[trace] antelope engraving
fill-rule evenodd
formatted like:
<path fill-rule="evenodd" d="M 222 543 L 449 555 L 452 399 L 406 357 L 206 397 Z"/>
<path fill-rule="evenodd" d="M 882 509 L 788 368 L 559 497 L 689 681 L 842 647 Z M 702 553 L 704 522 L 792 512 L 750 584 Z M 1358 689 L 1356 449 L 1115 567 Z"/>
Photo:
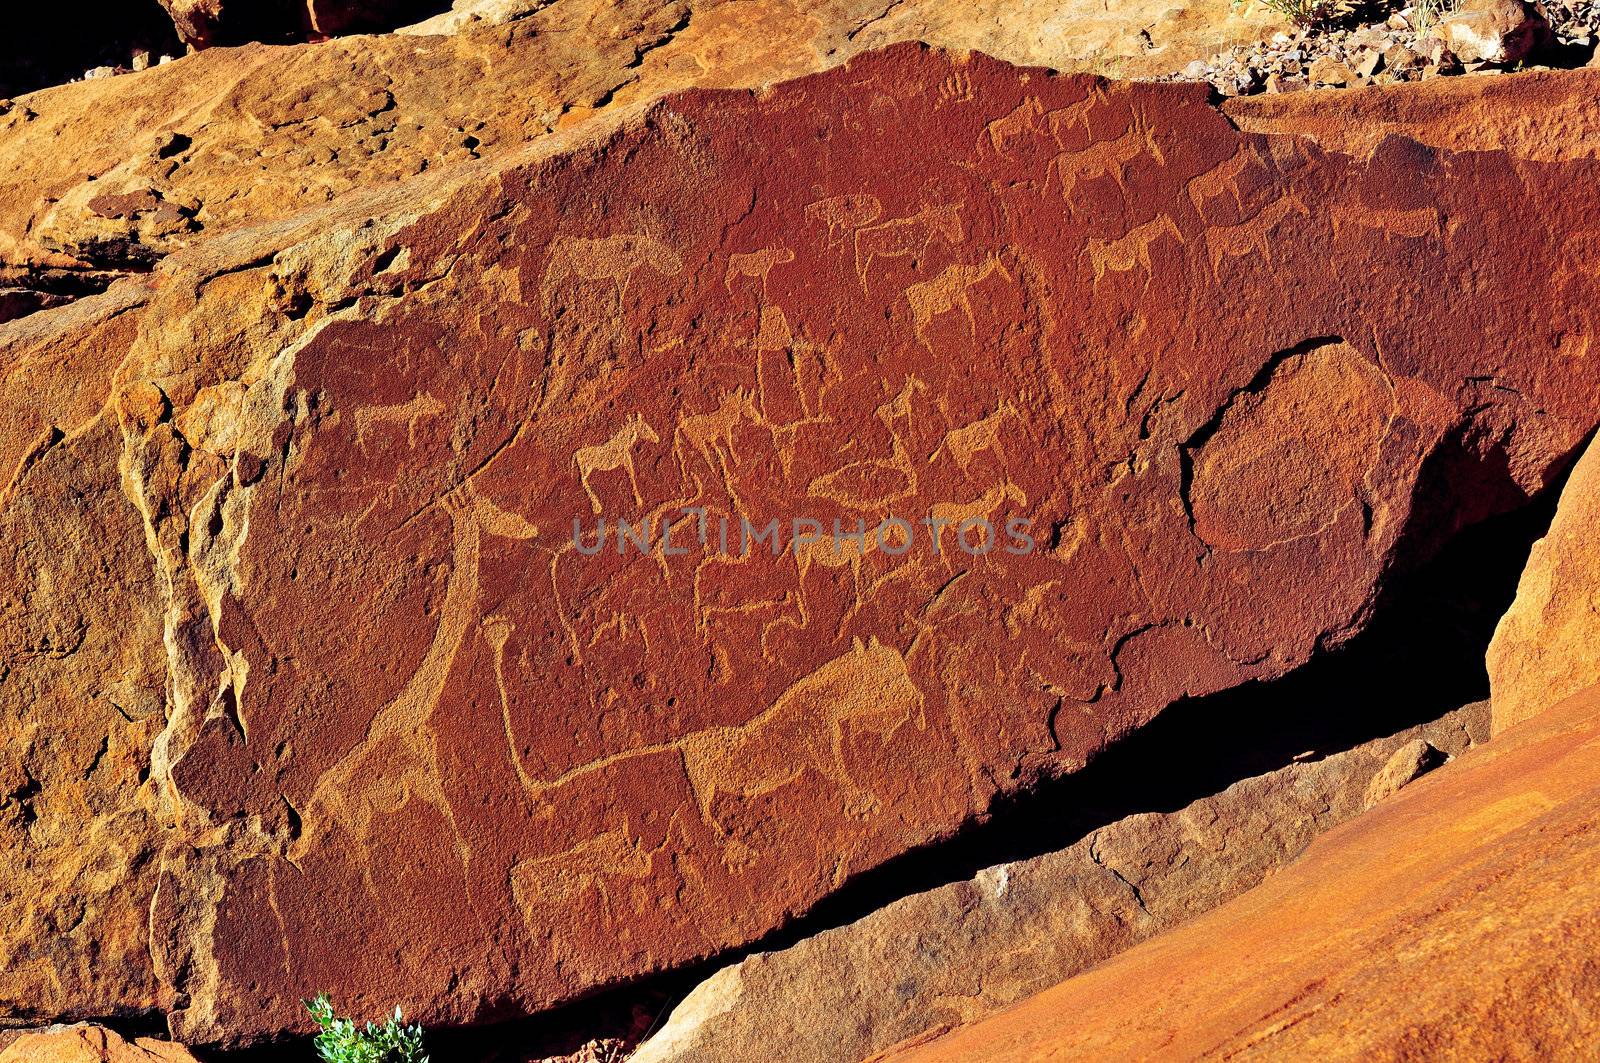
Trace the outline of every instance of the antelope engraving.
<path fill-rule="evenodd" d="M 734 444 L 736 429 L 741 422 L 760 423 L 761 417 L 750 392 L 743 387 L 725 393 L 717 408 L 709 412 L 685 416 L 680 419 L 674 433 L 674 448 L 685 483 L 691 481 L 685 449 L 695 452 L 709 468 L 720 473 L 725 487 L 738 513 L 743 511 L 733 485 L 732 467 L 739 463 Z"/>
<path fill-rule="evenodd" d="M 961 204 L 925 205 L 918 213 L 857 230 L 854 236 L 855 268 L 864 292 L 867 288 L 867 280 L 872 262 L 877 258 L 901 258 L 922 254 L 937 239 L 951 246 L 959 244 L 963 236 L 963 227 L 960 216 Z"/>
<path fill-rule="evenodd" d="M 683 265 L 680 256 L 660 240 L 644 234 L 619 234 L 600 238 L 562 237 L 553 242 L 541 284 L 541 296 L 548 307 L 557 285 L 572 277 L 587 281 L 612 281 L 620 298 L 624 296 L 635 273 L 645 267 L 667 277 L 682 273 Z"/>
<path fill-rule="evenodd" d="M 808 204 L 804 209 L 804 216 L 812 222 L 825 225 L 828 230 L 827 244 L 834 247 L 843 241 L 842 234 L 865 226 L 877 221 L 882 214 L 882 203 L 875 195 L 859 194 L 834 196 Z"/>
<path fill-rule="evenodd" d="M 1251 218 L 1233 226 L 1206 228 L 1205 236 L 1214 278 L 1218 275 L 1222 262 L 1225 258 L 1258 255 L 1265 261 L 1270 260 L 1271 242 L 1267 237 L 1270 231 L 1288 217 L 1291 212 L 1309 216 L 1309 208 L 1291 193 L 1272 202 Z"/>
<path fill-rule="evenodd" d="M 775 266 L 795 261 L 795 253 L 789 248 L 777 247 L 762 249 L 747 253 L 735 253 L 730 255 L 728 268 L 724 278 L 725 290 L 731 292 L 732 283 L 736 276 L 740 276 L 759 279 L 763 295 L 766 293 L 768 276 Z"/>
<path fill-rule="evenodd" d="M 1005 457 L 1000 441 L 1002 427 L 1006 419 L 1018 416 L 1016 409 L 1008 402 L 1003 402 L 994 412 L 975 422 L 947 432 L 940 446 L 931 457 L 930 461 L 937 460 L 942 453 L 948 452 L 965 474 L 976 454 L 992 450 L 1004 463 Z"/>
<path fill-rule="evenodd" d="M 639 492 L 632 449 L 641 442 L 659 443 L 659 436 L 640 414 L 633 414 L 606 442 L 579 448 L 574 454 L 574 461 L 579 471 L 580 481 L 591 502 L 593 513 L 600 514 L 603 510 L 600 500 L 591 487 L 590 480 L 594 473 L 626 469 L 636 505 L 642 505 L 642 498 Z"/>
<path fill-rule="evenodd" d="M 1147 279 L 1153 275 L 1153 266 L 1149 249 L 1164 233 L 1182 244 L 1183 236 L 1169 215 L 1163 214 L 1132 229 L 1123 237 L 1110 241 L 1091 239 L 1086 249 L 1092 266 L 1096 289 L 1106 271 L 1129 272 L 1137 265 L 1143 268 Z"/>
<path fill-rule="evenodd" d="M 949 266 L 935 278 L 908 286 L 905 293 L 913 314 L 914 330 L 920 343 L 931 350 L 924 333 L 934 318 L 959 307 L 965 312 L 973 338 L 978 334 L 969 290 L 997 272 L 1009 283 L 1014 283 L 1014 279 L 997 257 L 991 254 L 981 267 L 958 263 Z"/>

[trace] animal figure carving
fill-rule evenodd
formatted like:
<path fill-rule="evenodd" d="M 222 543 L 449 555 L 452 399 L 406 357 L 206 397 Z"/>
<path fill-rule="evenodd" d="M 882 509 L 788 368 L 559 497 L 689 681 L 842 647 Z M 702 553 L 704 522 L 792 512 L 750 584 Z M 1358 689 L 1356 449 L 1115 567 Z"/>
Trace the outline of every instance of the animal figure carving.
<path fill-rule="evenodd" d="M 1311 211 L 1292 192 L 1275 200 L 1251 218 L 1233 226 L 1209 228 L 1204 232 L 1214 277 L 1218 275 L 1222 261 L 1229 257 L 1241 257 L 1254 254 L 1266 259 L 1271 253 L 1270 231 L 1288 217 L 1291 211 L 1308 217 Z"/>
<path fill-rule="evenodd" d="M 856 194 L 834 196 L 808 204 L 804 209 L 804 215 L 808 220 L 825 225 L 828 230 L 827 243 L 832 247 L 843 241 L 842 233 L 861 228 L 874 222 L 882 215 L 882 203 L 876 196 L 869 194 Z"/>
<path fill-rule="evenodd" d="M 601 238 L 564 237 L 553 242 L 541 283 L 541 294 L 547 309 L 558 286 L 569 278 L 591 281 L 611 281 L 619 296 L 625 296 L 631 279 L 640 269 L 648 268 L 664 276 L 673 276 L 682 272 L 683 264 L 680 256 L 660 240 L 644 234 L 620 234 Z"/>
<path fill-rule="evenodd" d="M 1137 265 L 1143 268 L 1148 280 L 1153 270 L 1150 248 L 1163 234 L 1169 235 L 1180 244 L 1184 242 L 1182 235 L 1169 215 L 1163 214 L 1132 229 L 1123 237 L 1110 241 L 1091 239 L 1086 248 L 1092 267 L 1094 284 L 1097 288 L 1106 271 L 1129 272 Z"/>
<path fill-rule="evenodd" d="M 997 273 L 1009 283 L 1014 283 L 1014 279 L 997 257 L 991 254 L 981 267 L 955 262 L 935 278 L 907 286 L 906 297 L 913 313 L 914 329 L 920 343 L 929 348 L 925 333 L 933 318 L 959 307 L 965 312 L 972 336 L 977 336 L 976 320 L 970 298 L 970 289 Z"/>
<path fill-rule="evenodd" d="M 641 415 L 634 414 L 606 442 L 579 448 L 574 454 L 574 461 L 579 471 L 580 481 L 591 502 L 594 514 L 603 513 L 603 505 L 589 482 L 594 473 L 612 471 L 621 468 L 627 472 L 636 505 L 643 504 L 638 487 L 633 448 L 643 441 L 659 443 L 659 436 Z"/>
<path fill-rule="evenodd" d="M 759 279 L 764 294 L 768 276 L 776 265 L 792 262 L 796 258 L 792 249 L 781 247 L 773 247 L 747 253 L 732 253 L 729 258 L 729 265 L 724 278 L 725 290 L 732 292 L 732 283 L 736 276 L 741 276 Z"/>
<path fill-rule="evenodd" d="M 698 455 L 705 464 L 720 474 L 724 486 L 737 511 L 743 512 L 734 486 L 733 467 L 738 461 L 735 445 L 736 428 L 741 422 L 760 423 L 761 418 L 751 393 L 746 388 L 739 388 L 725 393 L 717 408 L 705 413 L 688 415 L 681 418 L 674 433 L 674 447 L 685 483 L 692 480 L 686 450 Z"/>
<path fill-rule="evenodd" d="M 900 420 L 911 421 L 911 395 L 926 390 L 926 385 L 915 377 L 908 377 L 899 394 L 876 409 L 875 414 L 890 432 L 891 450 L 889 457 L 867 459 L 849 464 L 814 480 L 808 486 L 808 493 L 815 497 L 825 498 L 854 509 L 866 510 L 910 496 L 916 492 L 918 479 L 909 451 L 898 426 Z"/>
<path fill-rule="evenodd" d="M 798 779 L 805 770 L 813 769 L 835 784 L 859 812 L 878 808 L 878 800 L 850 774 L 843 751 L 848 729 L 857 728 L 887 740 L 899 727 L 914 721 L 919 731 L 927 728 L 922 695 L 908 673 L 904 656 L 873 638 L 865 646 L 857 639 L 850 650 L 794 683 L 764 713 L 742 725 L 711 728 L 691 734 L 677 743 L 704 822 L 724 838 L 728 835 L 715 814 L 715 800 L 721 793 L 738 798 L 760 797 Z"/>
<path fill-rule="evenodd" d="M 418 425 L 421 420 L 442 415 L 446 410 L 445 405 L 431 394 L 422 393 L 404 403 L 375 407 L 362 406 L 355 411 L 356 433 L 356 442 L 359 447 L 366 449 L 368 434 L 375 425 L 400 424 L 406 425 L 408 446 L 415 448 L 417 444 L 416 434 Z"/>
<path fill-rule="evenodd" d="M 1008 501 L 1019 507 L 1027 505 L 1027 496 L 1018 486 L 1008 482 L 991 488 L 979 498 L 969 503 L 942 502 L 934 504 L 930 509 L 936 531 L 936 551 L 942 554 L 946 553 L 943 543 L 943 533 L 948 531 L 965 541 L 972 550 L 985 552 L 997 545 L 998 534 L 994 529 L 995 521 L 991 518 L 1001 506 Z M 963 524 L 976 521 L 988 521 L 992 530 L 979 534 L 963 534 Z"/>
<path fill-rule="evenodd" d="M 1001 441 L 1002 426 L 1007 419 L 1019 417 L 1018 410 L 1008 401 L 1003 401 L 994 412 L 975 422 L 947 432 L 939 448 L 935 451 L 930 460 L 936 460 L 947 451 L 962 471 L 966 472 L 977 454 L 988 451 L 994 452 L 1003 464 L 1005 457 Z"/>
<path fill-rule="evenodd" d="M 864 292 L 872 261 L 877 258 L 903 258 L 923 253 L 935 239 L 939 239 L 951 246 L 959 245 L 963 236 L 963 227 L 960 215 L 961 205 L 957 204 L 925 205 L 918 213 L 857 230 L 854 239 L 856 271 Z"/>

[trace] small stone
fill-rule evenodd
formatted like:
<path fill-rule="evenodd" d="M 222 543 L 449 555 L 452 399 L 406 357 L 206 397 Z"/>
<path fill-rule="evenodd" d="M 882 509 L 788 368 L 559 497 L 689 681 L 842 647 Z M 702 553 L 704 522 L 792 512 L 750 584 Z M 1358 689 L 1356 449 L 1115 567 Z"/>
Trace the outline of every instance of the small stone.
<path fill-rule="evenodd" d="M 1424 739 L 1416 738 L 1399 747 L 1391 756 L 1383 768 L 1370 781 L 1364 796 L 1364 807 L 1369 809 L 1443 762 L 1446 757 Z"/>
<path fill-rule="evenodd" d="M 118 68 L 110 66 L 97 66 L 86 71 L 84 75 L 84 80 L 91 80 L 109 77 L 113 76 L 118 73 Z"/>
<path fill-rule="evenodd" d="M 1334 86 L 1344 86 L 1354 80 L 1354 74 L 1345 63 L 1330 56 L 1323 56 L 1312 63 L 1309 72 L 1309 78 L 1313 83 Z"/>
<path fill-rule="evenodd" d="M 1183 69 L 1182 76 L 1187 80 L 1204 80 L 1210 72 L 1210 66 L 1203 60 L 1194 60 Z"/>
<path fill-rule="evenodd" d="M 1274 45 L 1286 47 L 1292 43 L 1293 39 L 1287 34 L 1280 31 L 1273 36 L 1271 40 Z"/>
<path fill-rule="evenodd" d="M 1510 65 L 1520 62 L 1546 45 L 1551 37 L 1549 24 L 1537 9 L 1521 0 L 1466 0 L 1457 11 L 1442 18 L 1431 34 L 1464 62 L 1482 61 Z"/>
<path fill-rule="evenodd" d="M 1413 71 L 1421 67 L 1424 62 L 1423 57 L 1414 50 L 1402 44 L 1394 44 L 1382 54 L 1385 69 L 1392 71 Z"/>
<path fill-rule="evenodd" d="M 1357 55 L 1353 68 L 1358 75 L 1364 78 L 1369 78 L 1375 74 L 1383 63 L 1382 53 L 1372 49 L 1366 49 Z"/>
<path fill-rule="evenodd" d="M 133 53 L 130 62 L 130 67 L 132 71 L 137 72 L 143 71 L 149 68 L 151 64 L 151 57 L 148 51 L 141 50 Z"/>

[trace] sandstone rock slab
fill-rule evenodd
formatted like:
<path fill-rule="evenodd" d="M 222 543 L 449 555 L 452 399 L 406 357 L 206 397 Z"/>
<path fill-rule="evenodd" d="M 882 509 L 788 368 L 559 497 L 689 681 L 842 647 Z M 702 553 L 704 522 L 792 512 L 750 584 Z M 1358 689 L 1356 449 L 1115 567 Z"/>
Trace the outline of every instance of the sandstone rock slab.
<path fill-rule="evenodd" d="M 1144 813 L 1107 824 L 1063 851 L 987 868 L 974 878 L 905 898 L 851 924 L 816 935 L 780 952 L 757 954 L 717 973 L 692 991 L 654 1036 L 629 1057 L 634 1063 L 665 1063 L 772 1058 L 798 1063 L 867 1059 L 899 1044 L 991 1015 L 1239 895 L 1300 854 L 1315 836 L 1363 811 L 1379 782 L 1386 798 L 1434 764 L 1418 762 L 1416 746 L 1454 757 L 1488 736 L 1488 704 L 1479 702 L 1425 725 L 1316 760 L 1248 779 L 1172 813 Z M 1402 779 L 1389 765 L 1411 762 L 1415 774 Z"/>
<path fill-rule="evenodd" d="M 1547 536 L 1534 545 L 1512 606 L 1498 626 L 1487 655 L 1496 732 L 1540 712 L 1553 700 L 1559 700 L 1600 681 L 1600 552 L 1594 533 L 1600 517 L 1600 447 L 1591 443 L 1569 477 Z"/>
<path fill-rule="evenodd" d="M 717 0 L 499 0 L 465 3 L 396 34 L 297 46 L 212 49 L 132 75 L 88 81 L 29 96 L 0 117 L 0 154 L 9 164 L 0 182 L 0 266 L 120 268 L 131 251 L 135 266 L 240 226 L 283 218 L 351 192 L 493 157 L 622 105 L 697 86 L 753 88 L 835 66 L 863 50 L 918 38 L 953 49 L 980 49 L 1012 62 L 1128 75 L 1151 75 L 1232 42 L 1271 32 L 1267 18 L 1235 16 L 1226 0 L 1142 0 L 1107 13 L 1099 3 L 979 4 L 924 0 L 886 6 L 878 0 L 765 0 L 758 4 Z M 236 44 L 246 39 L 280 40 L 316 23 L 339 33 L 338 15 L 363 5 L 282 0 L 167 0 L 191 40 Z M 108 218 L 92 204 L 107 198 L 149 198 L 150 210 Z"/>
<path fill-rule="evenodd" d="M 149 1038 L 138 1038 L 130 1042 L 114 1032 L 98 1026 L 77 1025 L 56 1027 L 22 1034 L 0 1053 L 0 1063 L 196 1063 L 195 1057 L 183 1045 Z"/>
<path fill-rule="evenodd" d="M 1600 690 L 1591 689 L 1510 730 L 1410 786 L 1374 810 L 1315 840 L 1306 856 L 1243 897 L 991 1019 L 891 1058 L 909 1062 L 1130 1057 L 1283 1059 L 1460 1058 L 1585 1058 L 1600 1038 L 1600 1019 L 1591 1005 L 1600 989 L 1596 864 L 1600 852 Z"/>
<path fill-rule="evenodd" d="M 25 872 L 6 914 L 58 897 L 48 919 L 1 919 L 28 962 L 0 972 L 0 994 L 65 1016 L 160 1007 L 188 1042 L 239 1041 L 303 1024 L 299 999 L 328 989 L 350 1010 L 454 1023 L 537 1009 L 758 939 L 869 867 L 955 832 L 1002 795 L 1071 770 L 1175 701 L 1282 674 L 1359 631 L 1396 559 L 1421 556 L 1457 527 L 1542 491 L 1595 420 L 1597 382 L 1582 357 L 1600 305 L 1586 254 L 1595 163 L 1441 151 L 1394 139 L 1357 158 L 1294 137 L 1241 134 L 1194 88 L 1114 84 L 903 45 L 765 92 L 696 92 L 636 110 L 604 137 L 573 128 L 492 162 L 423 176 L 182 251 L 101 296 L 0 326 L 0 337 L 40 361 L 82 349 L 89 386 L 70 388 L 69 415 L 39 414 L 38 377 L 9 376 L 12 536 L 3 686 L 20 813 L 0 843 Z M 701 521 L 914 522 L 915 542 L 797 542 L 734 555 L 697 536 Z M 968 553 L 922 521 L 1031 520 L 1035 550 Z M 650 549 L 579 550 L 602 517 L 656 528 Z M 1524 302 L 1459 297 L 1517 287 Z"/>

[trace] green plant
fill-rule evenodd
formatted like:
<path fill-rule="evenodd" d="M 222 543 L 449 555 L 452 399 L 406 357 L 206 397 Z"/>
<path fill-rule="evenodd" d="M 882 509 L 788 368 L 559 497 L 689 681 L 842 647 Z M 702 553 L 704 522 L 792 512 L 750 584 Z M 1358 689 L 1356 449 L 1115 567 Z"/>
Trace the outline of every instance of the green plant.
<path fill-rule="evenodd" d="M 363 1029 L 350 1019 L 337 1017 L 328 994 L 321 994 L 305 1005 L 321 1030 L 314 1041 L 319 1058 L 327 1063 L 430 1063 L 423 1049 L 423 1031 L 419 1025 L 404 1025 L 399 1007 L 382 1026 L 368 1022 Z"/>
<path fill-rule="evenodd" d="M 1413 0 L 1411 22 L 1419 42 L 1425 38 L 1443 16 L 1450 14 L 1458 7 L 1457 0 Z"/>
<path fill-rule="evenodd" d="M 1352 16 L 1358 5 L 1358 0 L 1259 0 L 1263 5 L 1286 18 L 1297 27 L 1306 29 L 1326 26 Z M 1247 9 L 1255 0 L 1232 0 L 1236 9 Z"/>

